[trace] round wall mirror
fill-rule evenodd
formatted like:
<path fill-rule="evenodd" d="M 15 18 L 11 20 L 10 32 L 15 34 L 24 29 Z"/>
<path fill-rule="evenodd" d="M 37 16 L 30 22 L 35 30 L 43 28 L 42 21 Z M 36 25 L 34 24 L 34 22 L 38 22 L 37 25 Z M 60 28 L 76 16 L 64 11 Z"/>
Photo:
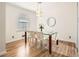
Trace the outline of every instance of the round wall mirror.
<path fill-rule="evenodd" d="M 53 17 L 49 17 L 47 20 L 47 25 L 50 27 L 52 27 L 56 25 L 56 19 Z"/>

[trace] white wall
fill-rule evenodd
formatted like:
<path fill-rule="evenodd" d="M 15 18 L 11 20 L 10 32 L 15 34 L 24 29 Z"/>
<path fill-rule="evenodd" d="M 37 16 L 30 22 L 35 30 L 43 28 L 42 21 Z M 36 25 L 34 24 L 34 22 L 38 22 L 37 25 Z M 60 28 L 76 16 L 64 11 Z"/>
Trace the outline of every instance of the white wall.
<path fill-rule="evenodd" d="M 14 5 L 12 5 L 8 3 L 6 3 L 6 42 L 11 42 L 19 39 L 23 39 L 22 35 L 24 35 L 24 32 L 20 31 L 22 32 L 18 32 L 17 30 L 17 26 L 18 18 L 20 15 L 21 14 L 22 14 L 26 15 L 26 19 L 27 17 L 29 21 L 30 19 L 30 24 L 28 28 L 28 30 L 35 31 L 36 31 L 36 16 L 35 12 L 27 10 L 28 9 L 24 9 Z M 14 38 L 11 37 L 14 36 Z"/>
<path fill-rule="evenodd" d="M 0 55 L 4 53 L 3 52 L 5 51 L 5 3 L 1 3 L 0 1 Z"/>
<path fill-rule="evenodd" d="M 76 29 L 77 25 L 76 27 L 77 23 L 75 22 L 77 22 L 76 18 L 77 20 L 77 15 L 76 17 L 77 13 L 76 14 L 77 9 L 76 11 L 77 7 L 76 9 L 77 6 L 75 2 L 60 2 L 62 3 L 58 2 L 59 3 L 51 2 L 45 2 L 41 3 L 42 16 L 40 17 L 42 18 L 38 18 L 37 27 L 38 32 L 39 30 L 39 24 L 43 23 L 45 26 L 44 32 L 50 31 L 47 29 L 49 28 L 46 23 L 47 19 L 50 17 L 55 17 L 57 22 L 56 26 L 53 28 L 53 30 L 58 32 L 58 37 L 59 39 L 63 39 L 68 41 L 71 41 L 76 42 L 77 40 L 77 31 L 76 33 L 77 27 Z M 29 3 L 31 2 L 27 3 L 21 2 L 23 3 L 11 3 L 17 5 L 21 7 L 31 9 L 29 10 L 34 10 L 34 12 L 37 8 L 37 3 Z M 70 40 L 69 37 L 70 36 L 72 36 L 72 39 Z"/>
<path fill-rule="evenodd" d="M 46 22 L 49 17 L 55 17 L 56 19 L 56 26 L 52 29 L 57 32 L 58 32 L 58 39 L 61 39 L 69 41 L 76 42 L 77 38 L 77 32 L 76 31 L 77 27 L 76 29 L 77 25 L 76 27 L 77 20 L 77 16 L 76 13 L 77 15 L 76 11 L 77 7 L 76 9 L 76 3 L 71 3 L 73 2 L 68 3 L 70 2 L 61 3 L 57 3 L 53 2 L 54 3 L 50 2 L 46 3 L 47 2 L 41 4 L 42 15 L 41 19 L 38 19 L 37 28 L 39 28 L 39 24 L 42 23 L 43 23 L 45 27 L 44 32 L 49 31 L 50 28 L 47 26 Z M 73 39 L 69 39 L 69 36 L 73 37 L 71 38 Z"/>
<path fill-rule="evenodd" d="M 50 31 L 48 30 L 50 28 L 47 26 L 47 24 L 46 24 L 47 22 L 46 22 L 49 17 L 55 17 L 56 18 L 56 22 L 57 22 L 55 27 L 53 28 L 54 31 L 58 32 L 58 39 L 68 40 L 67 41 L 73 41 L 73 42 L 76 42 L 77 41 L 77 33 L 76 30 L 78 30 L 76 29 L 77 26 L 76 26 L 76 22 L 78 21 L 76 19 L 77 19 L 77 16 L 76 15 L 77 13 L 76 13 L 76 10 L 77 8 L 76 8 L 76 3 L 73 2 L 73 3 L 72 2 L 56 3 L 55 2 L 44 2 L 41 4 L 42 16 L 40 19 L 38 19 L 38 21 L 37 21 L 37 28 L 39 32 L 39 24 L 42 23 L 46 26 L 44 27 L 45 29 L 44 29 L 44 32 Z M 13 21 L 15 21 L 14 18 L 16 19 L 16 15 L 18 17 L 17 14 L 22 12 L 23 13 L 23 11 L 20 10 L 18 10 L 19 8 L 13 7 L 9 5 L 7 6 L 6 10 L 10 10 L 6 14 L 8 14 L 6 18 L 9 19 L 9 23 L 8 23 L 8 21 L 7 21 L 8 28 L 10 28 L 10 29 L 7 29 L 7 33 L 8 33 L 8 35 L 11 35 L 11 36 L 7 36 L 7 34 L 6 34 L 6 37 L 9 37 L 7 39 L 11 39 L 12 34 L 13 34 L 17 36 L 15 33 L 17 32 L 14 32 L 17 31 L 15 30 L 16 29 L 16 27 L 13 29 L 14 25 L 16 26 L 16 24 L 13 23 Z M 10 27 L 9 23 L 12 24 L 13 23 L 14 25 L 12 26 L 12 28 Z M 32 27 L 35 29 L 36 29 L 36 26 L 32 25 L 31 29 L 32 29 Z M 21 4 L 20 3 L 16 3 L 16 4 L 20 4 L 20 5 L 23 4 L 25 6 L 25 4 L 22 3 Z M 32 18 L 34 17 L 34 18 L 36 18 L 36 16 L 33 16 L 31 14 Z M 32 6 L 34 8 L 34 7 L 37 8 L 35 7 L 35 4 L 37 5 L 36 3 L 34 3 L 34 6 Z M 33 24 L 36 23 L 35 21 L 31 23 Z M 70 35 L 72 38 L 71 40 L 69 38 Z M 10 33 L 10 32 L 13 32 L 13 33 Z M 29 5 L 27 4 L 26 6 Z M 11 20 L 12 18 L 13 20 Z M 12 21 L 12 23 L 10 23 Z M 8 31 L 10 31 L 9 33 Z M 36 15 L 34 14 L 34 15 Z M 13 16 L 15 16 L 13 17 Z M 10 17 L 12 17 L 10 18 Z M 30 3 L 31 4 L 31 3 Z M 33 4 L 33 3 L 32 4 Z M 22 6 L 21 6 L 22 7 Z M 24 12 L 25 13 L 25 12 Z M 16 14 L 15 14 L 16 13 Z M 15 15 L 14 14 L 15 14 Z M 15 22 L 16 23 L 16 22 Z"/>
<path fill-rule="evenodd" d="M 79 2 L 78 4 L 78 56 L 79 54 Z"/>

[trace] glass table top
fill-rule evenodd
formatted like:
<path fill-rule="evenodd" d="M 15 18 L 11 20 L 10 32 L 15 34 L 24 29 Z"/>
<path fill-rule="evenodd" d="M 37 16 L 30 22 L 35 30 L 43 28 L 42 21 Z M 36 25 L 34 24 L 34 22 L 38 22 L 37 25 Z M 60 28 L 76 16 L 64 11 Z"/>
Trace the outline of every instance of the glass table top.
<path fill-rule="evenodd" d="M 58 33 L 56 32 L 52 32 L 54 33 L 42 33 L 45 35 L 53 35 Z"/>

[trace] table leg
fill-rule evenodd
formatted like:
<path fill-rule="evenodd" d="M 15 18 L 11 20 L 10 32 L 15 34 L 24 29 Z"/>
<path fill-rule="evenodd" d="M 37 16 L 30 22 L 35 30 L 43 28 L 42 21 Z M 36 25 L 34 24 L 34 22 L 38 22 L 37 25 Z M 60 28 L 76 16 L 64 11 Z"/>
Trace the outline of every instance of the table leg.
<path fill-rule="evenodd" d="M 25 32 L 25 47 L 26 49 L 27 37 L 27 32 Z"/>
<path fill-rule="evenodd" d="M 49 35 L 49 54 L 53 53 L 52 52 L 52 35 Z"/>

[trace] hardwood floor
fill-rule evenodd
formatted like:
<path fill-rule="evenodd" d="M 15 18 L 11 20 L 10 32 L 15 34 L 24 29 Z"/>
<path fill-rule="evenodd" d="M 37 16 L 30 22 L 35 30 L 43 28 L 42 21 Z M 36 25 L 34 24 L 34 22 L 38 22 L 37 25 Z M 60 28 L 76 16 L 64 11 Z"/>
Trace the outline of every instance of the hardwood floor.
<path fill-rule="evenodd" d="M 26 57 L 24 56 L 29 57 L 33 57 L 40 53 L 41 51 L 45 51 L 43 49 L 39 50 L 41 49 L 34 48 L 30 48 L 27 42 L 26 49 L 25 46 L 24 40 L 18 40 L 20 41 L 13 42 L 6 45 L 7 47 L 6 46 L 7 52 L 5 55 L 1 55 L 4 57 Z"/>
<path fill-rule="evenodd" d="M 59 57 L 64 56 L 62 57 L 67 56 L 67 57 L 70 56 L 76 56 L 76 52 L 77 53 L 75 49 L 70 49 L 73 48 L 69 43 L 69 46 L 63 43 L 64 44 L 59 43 L 59 45 L 51 45 L 53 46 L 52 50 L 52 54 L 50 56 L 48 50 L 49 49 L 40 48 L 36 48 L 35 46 L 31 48 L 29 45 L 29 44 L 28 42 L 25 49 L 25 45 L 24 40 L 17 40 L 19 41 L 12 42 L 7 44 L 6 47 L 7 53 L 1 56 L 2 57 L 51 57 L 49 56 L 54 57 Z M 53 40 L 53 42 L 54 42 L 54 41 Z M 61 52 L 61 53 L 60 54 L 60 52 Z"/>

